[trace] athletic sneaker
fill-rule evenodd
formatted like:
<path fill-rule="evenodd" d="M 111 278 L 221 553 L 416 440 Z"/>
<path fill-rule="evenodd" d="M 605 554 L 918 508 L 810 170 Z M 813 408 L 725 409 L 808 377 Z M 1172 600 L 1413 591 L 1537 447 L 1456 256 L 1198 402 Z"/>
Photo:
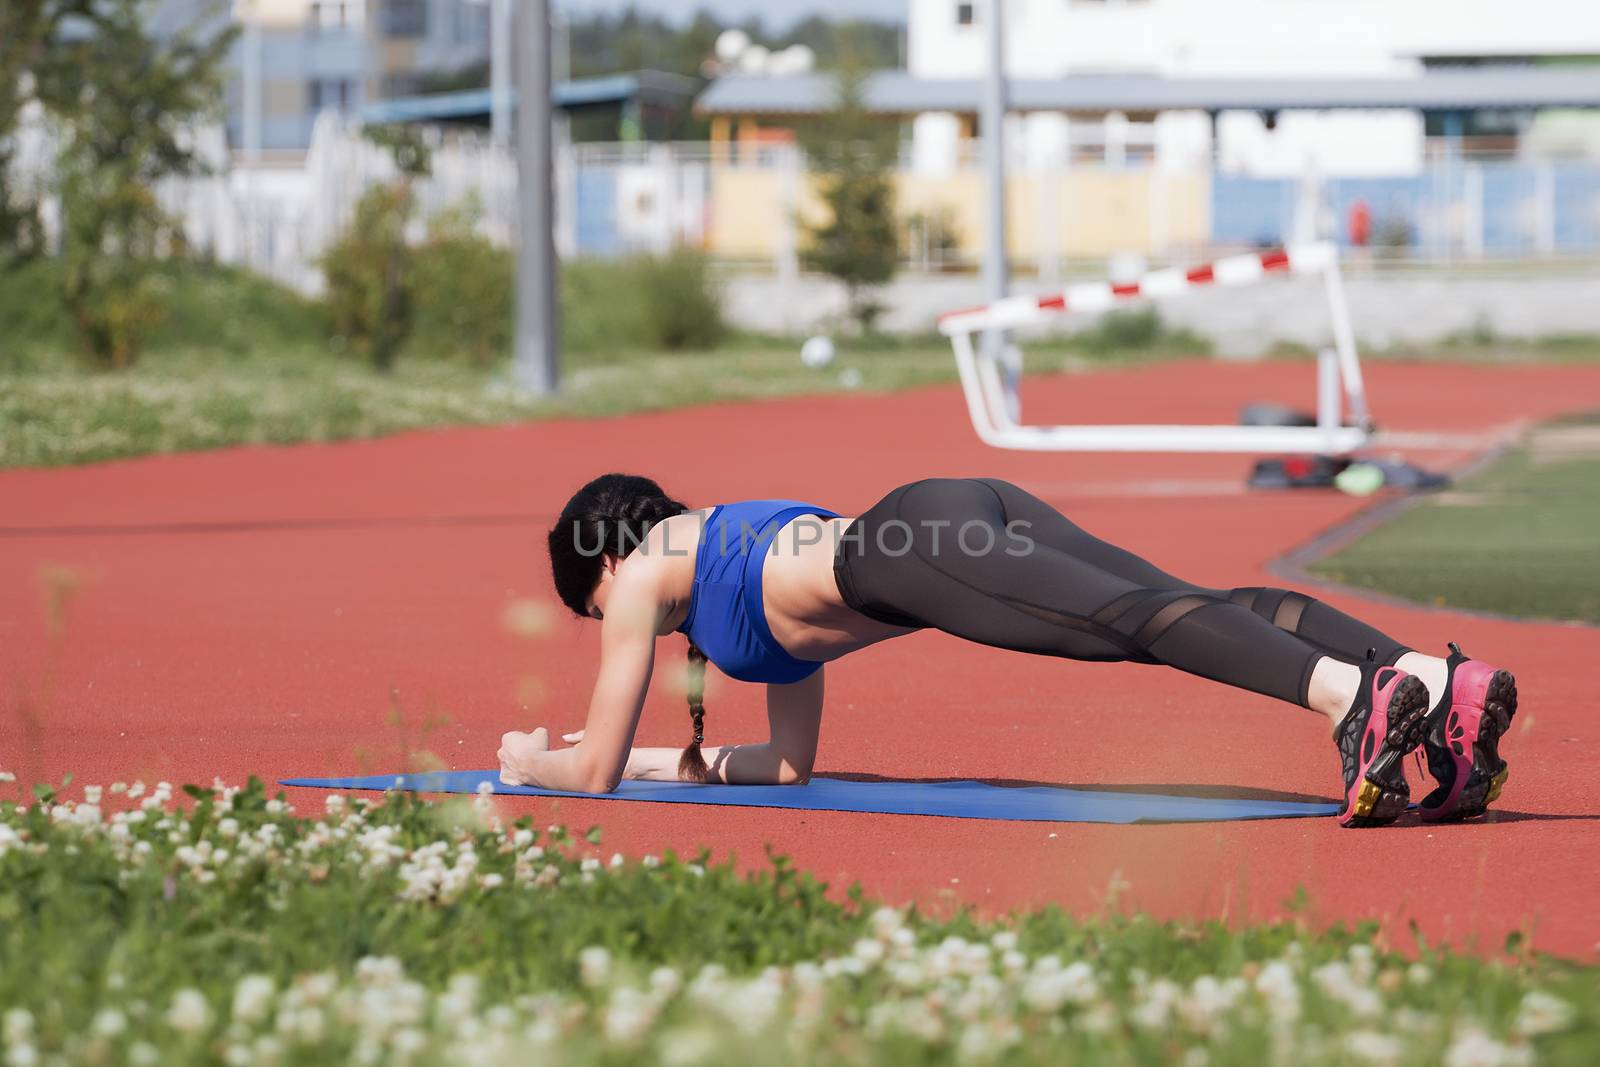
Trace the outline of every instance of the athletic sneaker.
<path fill-rule="evenodd" d="M 1424 741 L 1430 775 L 1440 784 L 1419 804 L 1423 820 L 1431 822 L 1459 820 L 1479 816 L 1500 794 L 1507 777 L 1507 763 L 1498 755 L 1498 741 L 1507 732 L 1517 707 L 1516 683 L 1512 673 L 1466 657 L 1452 641 L 1444 695 L 1427 718 Z"/>
<path fill-rule="evenodd" d="M 1338 817 L 1342 827 L 1366 827 L 1391 824 L 1407 809 L 1410 791 L 1404 775 L 1403 758 L 1420 744 L 1429 705 L 1429 693 L 1420 679 L 1394 667 L 1375 664 L 1375 650 L 1368 650 L 1368 661 L 1360 665 L 1361 681 L 1352 709 L 1335 729 L 1334 738 L 1341 756 L 1346 801 Z"/>

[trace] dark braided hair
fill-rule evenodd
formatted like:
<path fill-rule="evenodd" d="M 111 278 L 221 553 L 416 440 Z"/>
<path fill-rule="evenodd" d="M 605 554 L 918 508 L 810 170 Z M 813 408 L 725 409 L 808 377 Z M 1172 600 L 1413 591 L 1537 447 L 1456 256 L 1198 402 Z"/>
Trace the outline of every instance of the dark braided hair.
<path fill-rule="evenodd" d="M 547 537 L 556 592 L 562 603 L 579 616 L 588 617 L 587 602 L 599 581 L 605 554 L 622 559 L 643 543 L 653 525 L 689 510 L 686 505 L 667 496 L 657 483 L 643 476 L 609 473 L 597 477 L 578 490 L 567 503 Z M 679 766 L 679 778 L 703 783 L 707 777 L 707 768 L 702 756 L 704 706 L 703 701 L 706 655 L 691 640 L 688 646 L 687 695 L 693 727 L 692 742 L 684 751 Z"/>

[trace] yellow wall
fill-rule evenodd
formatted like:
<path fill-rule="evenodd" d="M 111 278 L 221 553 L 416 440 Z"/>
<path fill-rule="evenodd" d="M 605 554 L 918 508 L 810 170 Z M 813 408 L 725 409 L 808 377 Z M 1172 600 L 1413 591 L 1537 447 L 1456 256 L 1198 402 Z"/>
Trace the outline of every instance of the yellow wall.
<path fill-rule="evenodd" d="M 1050 217 L 1047 196 L 1055 196 L 1056 255 L 1097 259 L 1119 251 L 1156 255 L 1204 243 L 1209 229 L 1209 184 L 1205 174 L 1171 174 L 1150 170 L 1104 170 L 1083 168 L 1045 177 L 1022 175 L 1007 180 L 1008 240 L 1013 258 L 1029 263 L 1052 253 L 1044 229 Z M 734 258 L 768 258 L 779 253 L 788 208 L 783 183 L 797 180 L 778 170 L 727 166 L 713 168 L 709 251 Z M 957 233 L 961 254 L 976 259 L 984 239 L 984 184 L 981 172 L 965 171 L 941 179 L 904 174 L 897 177 L 897 207 L 901 217 L 945 209 Z M 813 177 L 798 177 L 800 215 L 814 219 L 823 213 Z"/>

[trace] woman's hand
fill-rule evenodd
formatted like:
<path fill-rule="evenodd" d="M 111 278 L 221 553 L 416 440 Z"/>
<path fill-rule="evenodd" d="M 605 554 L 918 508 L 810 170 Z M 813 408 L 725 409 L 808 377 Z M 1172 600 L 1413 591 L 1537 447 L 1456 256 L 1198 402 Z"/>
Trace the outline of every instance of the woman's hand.
<path fill-rule="evenodd" d="M 540 785 L 535 776 L 535 767 L 539 756 L 549 751 L 549 734 L 545 728 L 540 727 L 529 733 L 513 731 L 503 734 L 498 756 L 500 763 L 500 782 L 507 785 Z"/>

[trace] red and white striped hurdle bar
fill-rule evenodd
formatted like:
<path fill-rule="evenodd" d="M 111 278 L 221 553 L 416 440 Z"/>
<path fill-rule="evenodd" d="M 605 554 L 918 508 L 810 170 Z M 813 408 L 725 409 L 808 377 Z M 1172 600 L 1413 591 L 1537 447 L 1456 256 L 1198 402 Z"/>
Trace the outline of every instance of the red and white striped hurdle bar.
<path fill-rule="evenodd" d="M 971 423 L 983 442 L 999 448 L 1038 451 L 1208 452 L 1348 454 L 1368 443 L 1371 425 L 1355 340 L 1338 267 L 1337 249 L 1331 243 L 1313 243 L 1272 251 L 1229 257 L 1196 268 L 1154 271 L 1134 282 L 1075 285 L 1052 295 L 1010 298 L 940 316 L 939 329 L 950 338 Z M 974 344 L 975 334 L 1043 323 L 1072 312 L 1099 312 L 1126 301 L 1172 297 L 1203 286 L 1243 286 L 1272 275 L 1318 274 L 1324 282 L 1334 346 L 1318 355 L 1316 426 L 1276 427 L 1217 425 L 1034 425 L 1021 423 L 1018 366 L 1001 367 L 1002 353 L 1020 354 L 1019 348 Z"/>
<path fill-rule="evenodd" d="M 1011 297 L 989 304 L 953 311 L 940 316 L 937 327 L 947 336 L 993 329 L 1005 329 L 1033 324 L 1064 313 L 1104 311 L 1123 301 L 1172 297 L 1209 285 L 1238 286 L 1252 283 L 1269 274 L 1310 274 L 1324 272 L 1337 263 L 1337 250 L 1331 243 L 1320 242 L 1263 252 L 1227 257 L 1189 269 L 1166 269 L 1147 273 L 1134 282 L 1119 284 L 1104 282 L 1073 285 L 1056 294 Z"/>

